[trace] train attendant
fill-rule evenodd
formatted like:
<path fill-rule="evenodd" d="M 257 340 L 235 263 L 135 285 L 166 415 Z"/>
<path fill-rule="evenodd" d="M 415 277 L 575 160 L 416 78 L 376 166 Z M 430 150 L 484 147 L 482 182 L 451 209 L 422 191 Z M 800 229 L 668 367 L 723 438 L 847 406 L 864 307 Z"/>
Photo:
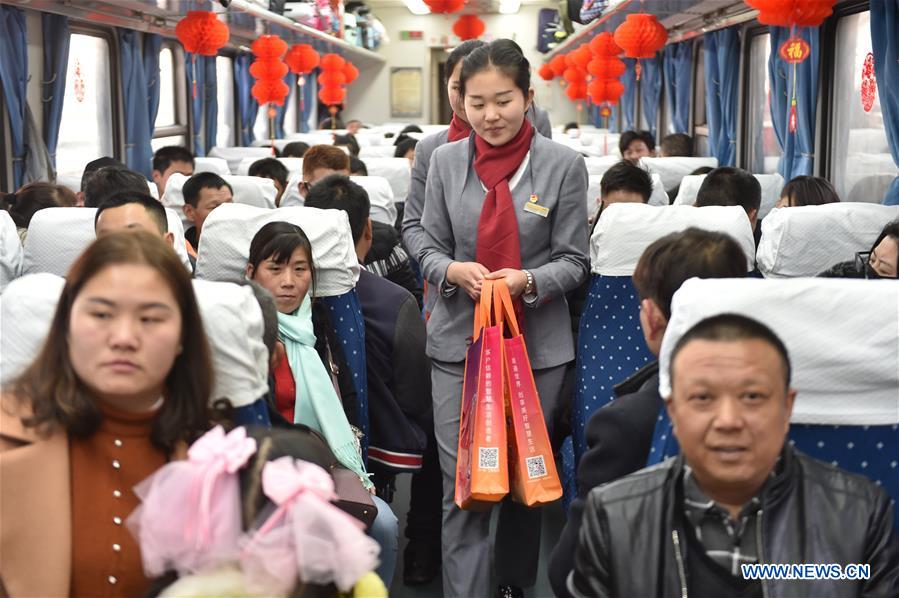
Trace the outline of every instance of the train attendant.
<path fill-rule="evenodd" d="M 88 248 L 70 269 L 44 346 L 26 371 L 5 391 L 0 418 L 0 546 L 0 585 L 9 596 L 137 596 L 145 593 L 151 581 L 144 577 L 139 549 L 124 522 L 139 501 L 131 489 L 171 459 L 185 456 L 187 444 L 204 432 L 210 422 L 207 406 L 213 380 L 210 353 L 188 272 L 167 243 L 146 231 L 105 235 Z"/>
<path fill-rule="evenodd" d="M 454 503 L 455 471 L 466 340 L 471 334 L 474 301 L 479 298 L 483 279 L 504 279 L 516 303 L 524 306 L 524 332 L 546 420 L 550 429 L 567 365 L 575 356 L 565 293 L 582 283 L 588 273 L 586 209 L 587 172 L 581 155 L 536 133 L 526 114 L 533 101 L 529 63 L 515 43 L 502 38 L 473 51 L 464 59 L 460 76 L 460 93 L 473 133 L 466 139 L 437 148 L 432 157 L 421 224 L 427 234 L 420 256 L 424 277 L 438 283 L 434 288 L 438 296 L 428 324 L 428 354 L 433 359 L 432 380 L 436 432 L 444 480 L 444 517 L 443 522 L 444 596 L 490 596 L 489 512 L 462 511 Z M 495 542 L 495 562 L 499 596 L 522 596 L 522 589 L 536 582 L 541 512 L 507 500 L 501 504 Z"/>

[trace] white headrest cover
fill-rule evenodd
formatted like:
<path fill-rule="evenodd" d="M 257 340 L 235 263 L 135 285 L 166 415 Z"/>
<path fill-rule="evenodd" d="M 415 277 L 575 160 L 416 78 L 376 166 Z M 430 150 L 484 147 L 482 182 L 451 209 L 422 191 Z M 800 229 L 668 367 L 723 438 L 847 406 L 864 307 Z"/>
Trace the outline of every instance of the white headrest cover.
<path fill-rule="evenodd" d="M 589 175 L 601 175 L 621 160 L 620 156 L 614 155 L 606 155 L 608 156 L 596 157 L 585 157 L 585 165 Z"/>
<path fill-rule="evenodd" d="M 590 218 L 594 215 L 600 204 L 601 196 L 601 183 L 603 175 L 588 175 L 588 182 L 587 209 Z M 658 174 L 651 173 L 652 185 L 652 192 L 647 205 L 660 206 L 665 206 L 669 205 L 669 198 L 662 185 L 661 180 Z"/>
<path fill-rule="evenodd" d="M 836 263 L 854 259 L 855 253 L 869 250 L 886 224 L 899 217 L 899 206 L 887 206 L 862 203 L 847 202 L 812 206 L 792 207 L 773 210 L 762 222 L 762 235 L 757 256 L 760 271 L 767 277 L 781 278 L 788 277 L 815 276 Z"/>
<path fill-rule="evenodd" d="M 272 151 L 270 147 L 213 147 L 208 156 L 226 159 L 230 172 L 236 172 L 241 160 L 247 157 L 253 157 L 260 158 L 272 156 Z"/>
<path fill-rule="evenodd" d="M 619 203 L 610 205 L 602 214 L 591 238 L 591 264 L 593 273 L 609 276 L 632 276 L 639 259 L 648 246 L 661 237 L 692 227 L 729 234 L 740 245 L 747 257 L 747 270 L 753 270 L 755 245 L 749 221 L 744 210 L 737 206 L 725 207 L 716 206 L 701 208 L 686 206 L 652 206 L 644 204 Z"/>
<path fill-rule="evenodd" d="M 212 353 L 215 383 L 211 400 L 226 398 L 236 407 L 247 406 L 267 393 L 268 351 L 263 342 L 264 323 L 261 309 L 249 285 L 241 285 L 203 280 L 193 280 L 193 286 Z"/>
<path fill-rule="evenodd" d="M 397 212 L 394 202 L 393 192 L 388 181 L 384 177 L 376 176 L 350 176 L 351 180 L 365 189 L 368 195 L 371 206 L 370 212 L 370 216 L 372 220 L 393 226 L 396 222 Z"/>
<path fill-rule="evenodd" d="M 0 385 L 5 386 L 22 373 L 35 359 L 45 340 L 65 282 L 62 277 L 47 273 L 27 275 L 12 281 L 6 288 L 0 301 L 0 327 L 3 331 L 0 335 Z"/>
<path fill-rule="evenodd" d="M 151 181 L 147 181 L 148 188 L 148 192 L 150 196 L 159 201 L 159 196 L 158 189 L 157 185 Z"/>
<path fill-rule="evenodd" d="M 269 210 L 238 204 L 224 204 L 213 211 L 205 222 L 197 259 L 196 278 L 240 283 L 244 280 L 251 242 L 257 231 L 269 222 L 284 221 L 300 226 L 311 242 L 315 267 L 316 281 L 315 296 L 321 297 L 341 295 L 353 289 L 359 276 L 359 267 L 347 214 L 341 210 L 321 210 L 303 207 L 294 207 Z"/>
<path fill-rule="evenodd" d="M 641 159 L 642 166 L 653 172 L 660 174 L 665 188 L 670 189 L 679 185 L 682 179 L 699 168 L 708 166 L 714 168 L 718 167 L 718 160 L 714 157 L 684 157 L 678 156 L 661 158 L 645 157 Z"/>
<path fill-rule="evenodd" d="M 759 181 L 761 189 L 761 200 L 758 217 L 759 220 L 764 219 L 777 203 L 784 185 L 784 178 L 779 174 L 754 174 L 755 178 Z M 694 205 L 700 186 L 707 175 L 690 175 L 684 177 L 680 185 L 677 197 L 675 199 L 674 205 Z"/>
<path fill-rule="evenodd" d="M 367 158 L 365 162 L 369 176 L 380 176 L 387 179 L 393 191 L 393 196 L 397 198 L 405 198 L 407 194 L 408 189 L 411 178 L 411 163 L 405 158 Z"/>
<path fill-rule="evenodd" d="M 256 162 L 262 159 L 272 157 L 268 156 L 262 157 L 254 156 L 243 158 L 240 162 L 234 174 L 244 176 L 248 176 L 250 167 Z M 290 175 L 298 173 L 302 174 L 302 168 L 303 158 L 281 158 L 277 158 L 288 170 Z"/>
<path fill-rule="evenodd" d="M 899 424 L 899 325 L 899 285 L 892 282 L 842 279 L 804 279 L 782 280 L 745 279 L 690 279 L 673 295 L 672 316 L 665 333 L 660 354 L 660 392 L 663 397 L 670 396 L 670 365 L 673 348 L 686 331 L 703 319 L 725 313 L 735 313 L 756 319 L 775 332 L 787 347 L 793 371 L 792 385 L 798 392 L 792 418 L 794 423 L 848 425 Z"/>
<path fill-rule="evenodd" d="M 22 272 L 24 257 L 23 247 L 19 237 L 17 228 L 9 213 L 4 210 L 0 210 L 0 293 L 14 279 L 18 277 Z"/>
<path fill-rule="evenodd" d="M 230 175 L 231 172 L 227 162 L 224 158 L 208 157 L 195 157 L 194 160 L 195 165 L 193 173 L 210 172 L 220 175 Z"/>
<path fill-rule="evenodd" d="M 272 209 L 275 207 L 275 199 L 277 195 L 277 190 L 272 180 L 267 178 L 236 175 L 226 175 L 221 177 L 232 187 L 233 201 L 253 206 Z M 184 201 L 183 186 L 189 178 L 179 173 L 174 173 L 169 177 L 166 187 L 166 191 L 162 199 L 162 204 L 179 212 L 183 212 Z"/>

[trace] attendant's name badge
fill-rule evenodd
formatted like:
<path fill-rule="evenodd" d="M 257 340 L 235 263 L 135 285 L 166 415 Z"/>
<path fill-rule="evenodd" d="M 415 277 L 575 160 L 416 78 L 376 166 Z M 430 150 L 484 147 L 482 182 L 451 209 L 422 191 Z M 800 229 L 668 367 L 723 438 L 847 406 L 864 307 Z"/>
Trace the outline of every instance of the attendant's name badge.
<path fill-rule="evenodd" d="M 535 193 L 530 196 L 529 202 L 524 206 L 524 211 L 526 211 L 544 218 L 548 217 L 549 211 L 547 207 L 539 205 L 538 201 L 538 197 Z"/>

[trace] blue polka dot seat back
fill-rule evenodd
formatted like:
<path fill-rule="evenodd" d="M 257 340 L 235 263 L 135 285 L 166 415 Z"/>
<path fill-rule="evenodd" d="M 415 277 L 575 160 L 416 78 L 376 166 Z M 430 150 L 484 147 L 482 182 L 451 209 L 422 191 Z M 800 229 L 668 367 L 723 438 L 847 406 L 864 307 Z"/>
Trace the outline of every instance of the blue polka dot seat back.
<path fill-rule="evenodd" d="M 669 394 L 671 350 L 683 334 L 703 319 L 726 313 L 744 315 L 765 325 L 778 336 L 787 348 L 792 368 L 791 385 L 797 392 L 787 440 L 803 453 L 846 470 L 866 476 L 885 490 L 894 502 L 899 499 L 899 327 L 899 285 L 891 281 L 847 279 L 796 278 L 792 279 L 746 279 L 688 280 L 674 296 L 672 314 L 663 342 L 660 359 L 660 390 L 663 395 Z M 660 452 L 671 449 L 670 425 L 659 423 L 653 445 Z M 669 442 L 661 440 L 667 429 Z"/>

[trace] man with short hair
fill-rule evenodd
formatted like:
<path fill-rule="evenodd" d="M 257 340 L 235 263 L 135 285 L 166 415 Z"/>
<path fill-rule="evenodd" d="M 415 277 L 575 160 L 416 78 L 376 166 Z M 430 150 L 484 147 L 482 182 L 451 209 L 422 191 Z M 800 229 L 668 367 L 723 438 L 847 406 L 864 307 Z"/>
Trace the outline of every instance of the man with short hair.
<path fill-rule="evenodd" d="M 392 461 L 405 455 L 421 461 L 421 469 L 413 475 L 410 506 L 406 534 L 410 541 L 405 552 L 404 582 L 408 585 L 422 585 L 437 576 L 441 561 L 442 479 L 434 436 L 431 397 L 430 362 L 425 352 L 426 332 L 418 302 L 406 289 L 363 268 L 356 286 L 365 322 L 366 355 L 371 419 L 371 438 L 369 471 L 374 471 L 376 483 L 382 493 L 392 487 L 393 477 L 403 469 Z M 305 206 L 323 209 L 339 209 L 347 212 L 360 264 L 364 262 L 373 240 L 369 198 L 365 190 L 345 176 L 331 175 L 315 184 L 306 198 Z M 426 445 L 423 457 L 420 449 Z"/>
<path fill-rule="evenodd" d="M 758 216 L 761 202 L 761 188 L 757 179 L 750 173 L 742 169 L 733 167 L 719 167 L 714 169 L 706 175 L 698 191 L 694 206 L 698 207 L 713 206 L 741 206 L 747 214 L 752 230 L 756 232 Z"/>
<path fill-rule="evenodd" d="M 84 206 L 84 200 L 85 190 L 90 180 L 99 169 L 109 166 L 114 166 L 119 168 L 126 169 L 124 164 L 112 157 L 105 156 L 89 162 L 85 167 L 81 179 L 79 191 L 76 195 L 77 199 L 77 206 L 81 207 Z"/>
<path fill-rule="evenodd" d="M 254 162 L 250 167 L 248 171 L 248 175 L 269 179 L 273 181 L 277 192 L 275 200 L 275 207 L 280 206 L 281 199 L 288 183 L 289 176 L 289 172 L 286 166 L 276 158 L 264 158 Z"/>
<path fill-rule="evenodd" d="M 167 146 L 161 148 L 154 153 L 152 164 L 152 178 L 157 187 L 159 196 L 163 197 L 168 179 L 174 173 L 179 173 L 189 177 L 194 173 L 195 164 L 193 155 L 187 148 L 180 146 Z"/>
<path fill-rule="evenodd" d="M 346 124 L 346 130 L 347 134 L 355 135 L 362 129 L 363 125 L 362 121 L 355 119 L 351 119 Z"/>
<path fill-rule="evenodd" d="M 688 157 L 692 156 L 693 150 L 693 140 L 689 135 L 681 133 L 677 133 L 666 136 L 662 139 L 660 147 L 660 157 Z"/>
<path fill-rule="evenodd" d="M 595 225 L 604 209 L 614 203 L 647 203 L 652 193 L 653 186 L 650 174 L 644 169 L 630 161 L 622 160 L 613 166 L 603 174 L 600 184 L 600 190 L 599 207 L 591 222 Z"/>
<path fill-rule="evenodd" d="M 619 140 L 619 149 L 623 159 L 629 161 L 636 163 L 643 157 L 651 157 L 655 155 L 655 139 L 651 132 L 647 131 L 636 131 L 630 130 L 621 134 Z"/>
<path fill-rule="evenodd" d="M 691 327 L 675 344 L 670 365 L 671 393 L 665 400 L 682 455 L 590 491 L 568 590 L 575 596 L 689 596 L 741 597 L 899 596 L 899 544 L 893 524 L 893 508 L 885 491 L 868 479 L 811 458 L 793 449 L 786 441 L 796 391 L 790 387 L 791 365 L 784 343 L 766 326 L 745 316 L 726 314 L 708 318 Z M 757 580 L 744 577 L 742 564 L 870 564 L 871 578 L 858 580 Z"/>
<path fill-rule="evenodd" d="M 219 175 L 209 172 L 204 172 L 194 175 L 184 183 L 182 190 L 184 199 L 183 212 L 187 219 L 192 221 L 193 225 L 186 230 L 184 234 L 186 239 L 194 251 L 198 248 L 204 222 L 211 212 L 220 205 L 224 203 L 233 203 L 233 192 L 231 186 Z"/>
<path fill-rule="evenodd" d="M 286 158 L 303 158 L 310 146 L 304 142 L 295 141 L 286 144 L 281 153 L 281 157 Z"/>
<path fill-rule="evenodd" d="M 111 233 L 123 230 L 144 230 L 160 236 L 166 240 L 170 245 L 174 246 L 174 234 L 168 230 L 167 214 L 161 203 L 146 193 L 141 193 L 120 192 L 110 197 L 98 207 L 95 216 L 95 229 L 96 237 L 100 238 Z"/>
<path fill-rule="evenodd" d="M 121 192 L 126 192 L 134 194 L 147 194 L 149 190 L 148 182 L 144 176 L 138 173 L 118 166 L 111 165 L 99 168 L 87 180 L 83 193 L 84 207 L 97 207 L 112 196 Z"/>
<path fill-rule="evenodd" d="M 596 411 L 589 419 L 584 431 L 587 450 L 581 458 L 577 471 L 578 496 L 570 504 L 566 525 L 551 556 L 548 575 L 556 596 L 568 596 L 566 582 L 574 564 L 574 555 L 586 497 L 591 489 L 639 470 L 646 464 L 657 419 L 664 404 L 658 390 L 659 384 L 658 362 L 654 360 L 614 387 L 616 398 Z M 671 312 L 672 296 L 688 278 L 739 278 L 747 276 L 747 259 L 740 245 L 728 235 L 690 227 L 684 231 L 667 235 L 650 244 L 639 259 L 633 275 L 633 282 L 640 300 L 640 322 L 646 344 L 652 354 L 658 357 Z"/>
<path fill-rule="evenodd" d="M 348 176 L 350 172 L 350 159 L 347 153 L 335 146 L 329 145 L 316 145 L 308 149 L 303 157 L 302 180 L 299 184 L 299 191 L 301 196 L 305 197 L 312 185 L 332 174 L 340 174 Z"/>

